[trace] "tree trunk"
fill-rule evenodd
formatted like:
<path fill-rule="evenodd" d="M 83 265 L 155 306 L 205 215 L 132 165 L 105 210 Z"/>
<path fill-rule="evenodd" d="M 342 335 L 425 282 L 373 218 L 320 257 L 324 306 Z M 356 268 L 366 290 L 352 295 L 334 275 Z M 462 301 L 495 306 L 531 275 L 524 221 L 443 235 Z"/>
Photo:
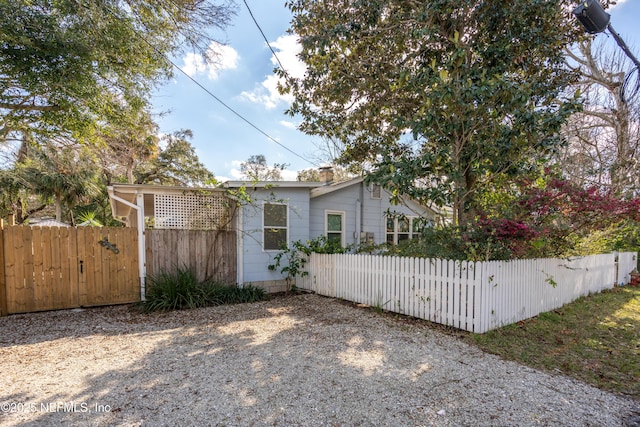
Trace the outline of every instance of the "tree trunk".
<path fill-rule="evenodd" d="M 612 113 L 615 118 L 616 146 L 616 157 L 610 169 L 612 191 L 619 196 L 623 196 L 632 185 L 633 165 L 633 151 L 631 148 L 629 126 L 629 119 L 630 115 L 629 108 L 625 101 L 620 98 L 620 96 L 616 96 L 616 108 Z"/>
<path fill-rule="evenodd" d="M 56 221 L 62 221 L 62 204 L 60 196 L 56 196 L 54 201 L 55 209 Z"/>

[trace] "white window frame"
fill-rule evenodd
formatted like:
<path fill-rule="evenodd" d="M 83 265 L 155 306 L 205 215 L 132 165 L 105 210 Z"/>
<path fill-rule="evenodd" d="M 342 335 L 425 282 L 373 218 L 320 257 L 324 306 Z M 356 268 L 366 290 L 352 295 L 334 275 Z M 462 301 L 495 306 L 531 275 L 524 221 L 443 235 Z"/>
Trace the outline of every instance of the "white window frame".
<path fill-rule="evenodd" d="M 264 200 L 262 208 L 262 248 L 263 252 L 271 252 L 280 251 L 282 248 L 269 249 L 265 248 L 266 244 L 265 232 L 267 228 L 272 229 L 285 229 L 285 244 L 288 244 L 289 240 L 289 205 L 286 203 L 275 203 Z M 286 226 L 273 226 L 265 224 L 265 205 L 276 205 L 285 206 L 286 218 Z"/>
<path fill-rule="evenodd" d="M 324 229 L 324 235 L 329 239 L 329 233 L 337 234 L 337 231 L 328 231 L 328 215 L 337 215 L 341 216 L 341 222 L 342 226 L 341 235 L 341 246 L 344 247 L 346 246 L 346 211 L 329 210 L 325 210 L 324 215 L 325 224 Z"/>
<path fill-rule="evenodd" d="M 398 232 L 398 217 L 394 217 L 393 220 L 394 227 L 393 231 L 387 230 L 387 221 L 389 220 L 388 216 L 385 220 L 385 241 L 394 245 L 398 245 L 398 234 L 408 234 L 408 239 L 410 240 L 420 235 L 420 232 L 414 232 L 413 227 L 414 220 L 418 220 L 422 218 L 418 216 L 405 216 L 403 217 L 409 220 L 409 225 L 408 232 Z M 389 242 L 388 236 L 393 235 L 393 242 Z"/>

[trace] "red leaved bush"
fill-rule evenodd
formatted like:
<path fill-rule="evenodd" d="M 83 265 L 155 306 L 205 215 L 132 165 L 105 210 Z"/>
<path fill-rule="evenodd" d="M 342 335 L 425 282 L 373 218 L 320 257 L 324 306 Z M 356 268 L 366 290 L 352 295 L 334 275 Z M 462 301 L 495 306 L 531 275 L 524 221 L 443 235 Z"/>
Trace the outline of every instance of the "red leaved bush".
<path fill-rule="evenodd" d="M 604 228 L 625 219 L 630 219 L 636 221 L 640 219 L 640 199 L 624 200 L 610 193 L 605 193 L 595 187 L 585 189 L 564 179 L 552 178 L 546 184 L 544 188 L 532 186 L 521 188 L 521 196 L 518 202 L 519 211 L 517 219 L 538 227 L 556 227 L 563 225 L 570 230 L 577 231 L 585 228 L 591 230 Z"/>
<path fill-rule="evenodd" d="M 576 241 L 594 231 L 604 229 L 628 220 L 640 222 L 640 199 L 625 200 L 608 193 L 603 192 L 594 187 L 586 189 L 560 178 L 549 178 L 542 187 L 526 181 L 520 182 L 517 200 L 501 210 L 502 215 L 491 217 L 481 214 L 477 220 L 463 232 L 461 238 L 467 248 L 484 258 L 500 259 L 543 256 L 555 256 L 564 254 L 572 248 Z"/>

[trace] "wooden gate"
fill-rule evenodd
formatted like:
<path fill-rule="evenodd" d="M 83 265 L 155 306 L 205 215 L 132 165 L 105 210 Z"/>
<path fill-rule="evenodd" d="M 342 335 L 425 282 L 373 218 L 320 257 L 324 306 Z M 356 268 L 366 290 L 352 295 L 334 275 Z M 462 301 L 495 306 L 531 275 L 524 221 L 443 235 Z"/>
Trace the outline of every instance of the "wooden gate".
<path fill-rule="evenodd" d="M 51 227 L 8 226 L 0 229 L 0 315 L 7 314 L 135 302 L 140 300 L 140 286 L 138 264 L 137 230 L 131 228 Z"/>

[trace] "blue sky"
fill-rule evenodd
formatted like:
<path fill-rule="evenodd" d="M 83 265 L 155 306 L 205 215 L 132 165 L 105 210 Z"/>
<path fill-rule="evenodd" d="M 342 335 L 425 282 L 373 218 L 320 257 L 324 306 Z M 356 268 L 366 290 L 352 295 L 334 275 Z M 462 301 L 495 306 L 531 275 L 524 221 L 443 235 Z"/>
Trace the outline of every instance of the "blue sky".
<path fill-rule="evenodd" d="M 158 90 L 153 100 L 155 112 L 168 112 L 158 119 L 162 133 L 168 133 L 182 129 L 190 129 L 195 133 L 192 142 L 201 161 L 221 180 L 239 179 L 239 164 L 253 154 L 265 154 L 268 164 L 279 163 L 289 164 L 284 174 L 284 179 L 295 180 L 296 171 L 313 167 L 322 161 L 316 144 L 321 144 L 321 138 L 309 136 L 295 129 L 299 121 L 284 114 L 290 102 L 275 91 L 274 58 L 242 0 L 238 0 L 238 14 L 225 33 L 217 37 L 228 44 L 221 49 L 222 54 L 217 68 L 206 67 L 200 59 L 192 55 L 174 59 L 175 63 L 213 94 L 263 131 L 299 156 L 293 154 L 269 139 L 226 108 L 176 69 L 174 79 Z M 294 37 L 286 34 L 291 18 L 290 12 L 284 5 L 284 0 L 247 0 L 252 12 L 288 73 L 300 76 L 304 71 L 295 56 L 297 49 Z M 640 0 L 623 0 L 610 10 L 611 24 L 631 48 L 636 57 L 640 57 Z M 606 34 L 599 34 L 598 38 L 607 38 L 612 48 L 617 48 L 613 39 Z"/>

